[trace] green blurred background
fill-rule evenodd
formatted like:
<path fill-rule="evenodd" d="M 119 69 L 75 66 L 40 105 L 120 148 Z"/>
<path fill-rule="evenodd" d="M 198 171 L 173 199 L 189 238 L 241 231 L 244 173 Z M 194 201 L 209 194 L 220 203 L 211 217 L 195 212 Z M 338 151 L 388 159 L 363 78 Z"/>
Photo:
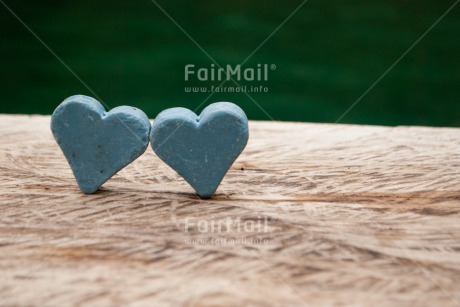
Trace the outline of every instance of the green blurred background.
<path fill-rule="evenodd" d="M 250 94 L 274 120 L 334 122 L 452 5 L 455 1 L 434 0 L 337 1 L 309 0 L 245 65 L 276 64 L 276 70 L 269 71 L 269 82 L 254 82 L 240 81 L 241 85 L 265 85 L 270 92 Z M 211 62 L 151 0 L 114 0 L 46 1 L 2 0 L 110 107 L 126 104 L 139 107 L 152 118 L 165 108 L 179 106 L 196 109 L 208 95 L 204 93 L 185 93 L 184 87 L 194 85 L 216 85 L 220 82 L 185 82 L 184 65 L 193 63 L 198 67 L 209 67 Z M 340 122 L 345 123 L 398 125 L 460 126 L 460 4 L 435 26 Z M 157 1 L 220 65 L 239 64 L 303 1 L 297 0 L 169 1 Z M 65 97 L 75 94 L 93 95 L 0 3 L 0 29 L 1 37 L 0 60 L 2 96 L 0 106 L 0 113 L 31 113 L 50 114 Z M 268 116 L 243 93 L 219 93 L 212 96 L 207 103 L 224 100 L 236 102 L 246 111 L 250 119 L 269 120 Z"/>

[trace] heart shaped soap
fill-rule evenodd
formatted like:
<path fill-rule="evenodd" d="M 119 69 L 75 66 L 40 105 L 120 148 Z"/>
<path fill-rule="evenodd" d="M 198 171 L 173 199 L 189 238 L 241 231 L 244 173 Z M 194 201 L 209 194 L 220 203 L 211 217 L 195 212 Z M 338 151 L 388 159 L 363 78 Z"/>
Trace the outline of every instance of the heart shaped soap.
<path fill-rule="evenodd" d="M 183 108 L 174 108 L 165 110 L 158 115 L 153 124 L 151 134 L 151 145 L 156 154 L 188 182 L 201 198 L 208 198 L 212 196 L 230 167 L 246 146 L 248 139 L 248 120 L 243 110 L 233 103 L 225 102 L 219 102 L 210 105 L 198 116 L 190 110 Z"/>
<path fill-rule="evenodd" d="M 69 163 L 80 189 L 85 193 L 94 193 L 99 187 L 116 173 L 141 155 L 147 148 L 149 141 L 149 135 L 151 126 L 148 118 L 141 110 L 126 106 L 117 107 L 107 112 L 101 104 L 93 98 L 81 95 L 77 95 L 68 98 L 61 103 L 54 112 L 51 119 L 51 131 Z"/>

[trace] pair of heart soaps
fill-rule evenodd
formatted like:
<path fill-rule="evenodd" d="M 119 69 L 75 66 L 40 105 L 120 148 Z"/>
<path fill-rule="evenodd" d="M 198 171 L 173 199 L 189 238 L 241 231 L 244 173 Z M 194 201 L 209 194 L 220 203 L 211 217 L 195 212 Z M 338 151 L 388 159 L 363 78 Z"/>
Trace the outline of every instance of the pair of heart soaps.
<path fill-rule="evenodd" d="M 85 193 L 93 193 L 116 173 L 144 153 L 150 143 L 155 153 L 189 183 L 200 197 L 207 198 L 212 196 L 230 167 L 246 146 L 248 139 L 248 120 L 243 110 L 233 103 L 220 102 L 209 105 L 199 116 L 186 108 L 174 108 L 163 111 L 156 118 L 152 126 L 146 114 L 137 108 L 125 106 L 117 107 L 107 112 L 97 100 L 83 95 L 76 95 L 66 99 L 55 110 L 51 119 L 51 131 L 69 163 L 80 189 Z"/>

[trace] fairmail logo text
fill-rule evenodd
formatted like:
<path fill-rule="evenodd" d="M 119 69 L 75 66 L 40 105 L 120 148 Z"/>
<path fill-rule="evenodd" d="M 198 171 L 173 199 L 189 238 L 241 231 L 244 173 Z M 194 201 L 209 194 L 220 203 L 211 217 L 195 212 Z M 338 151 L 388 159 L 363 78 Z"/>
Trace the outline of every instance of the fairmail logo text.
<path fill-rule="evenodd" d="M 185 81 L 187 81 L 195 79 L 201 81 L 228 81 L 232 80 L 241 81 L 268 81 L 269 71 L 277 68 L 274 64 L 259 64 L 255 67 L 249 67 L 243 68 L 240 64 L 233 66 L 228 64 L 228 65 L 217 68 L 215 64 L 211 64 L 210 67 L 203 67 L 197 68 L 195 64 L 187 64 L 184 68 L 184 73 Z"/>

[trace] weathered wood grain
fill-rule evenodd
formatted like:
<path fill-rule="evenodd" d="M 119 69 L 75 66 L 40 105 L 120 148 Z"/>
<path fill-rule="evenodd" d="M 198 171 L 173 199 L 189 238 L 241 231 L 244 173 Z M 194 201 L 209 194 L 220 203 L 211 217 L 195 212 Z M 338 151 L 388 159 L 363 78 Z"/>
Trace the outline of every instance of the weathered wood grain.
<path fill-rule="evenodd" d="M 296 123 L 250 122 L 250 140 L 247 148 L 228 173 L 213 199 L 201 200 L 194 195 L 192 189 L 153 154 L 151 149 L 105 184 L 100 192 L 90 195 L 80 194 L 69 168 L 49 130 L 49 116 L 12 116 L 2 115 L 0 121 L 0 305 L 10 306 L 121 305 L 157 306 L 262 305 L 289 306 L 309 305 L 414 306 L 460 306 L 460 129 L 413 127 L 386 127 Z M 223 225 L 230 219 L 235 223 L 240 219 L 240 229 Z"/>

